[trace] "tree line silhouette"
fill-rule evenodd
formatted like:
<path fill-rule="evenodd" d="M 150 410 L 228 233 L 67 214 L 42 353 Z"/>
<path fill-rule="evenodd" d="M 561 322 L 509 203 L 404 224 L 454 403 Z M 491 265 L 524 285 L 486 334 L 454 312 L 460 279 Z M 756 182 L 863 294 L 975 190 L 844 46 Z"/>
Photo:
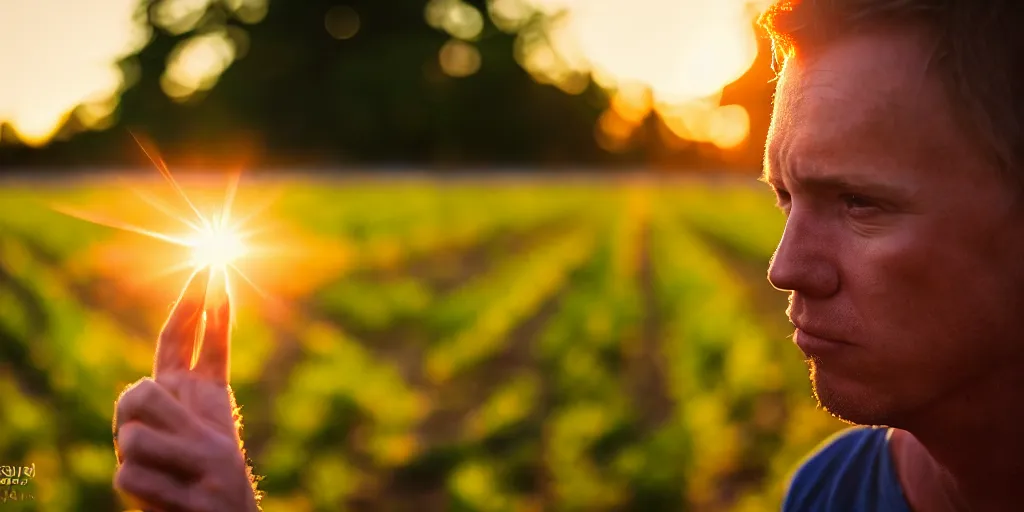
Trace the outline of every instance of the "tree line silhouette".
<path fill-rule="evenodd" d="M 423 0 L 352 0 L 344 3 L 359 13 L 359 32 L 351 39 L 337 40 L 324 27 L 325 12 L 342 2 L 329 0 L 271 1 L 265 18 L 251 25 L 234 18 L 228 0 L 213 1 L 193 31 L 175 35 L 153 22 L 154 0 L 143 0 L 138 11 L 153 26 L 153 36 L 141 51 L 119 63 L 138 77 L 122 95 L 115 125 L 103 131 L 79 131 L 73 115 L 52 142 L 38 149 L 10 142 L 12 131 L 6 126 L 0 153 L 0 173 L 29 167 L 53 170 L 99 166 L 144 167 L 144 159 L 128 132 L 141 133 L 153 141 L 173 167 L 235 166 L 326 171 L 388 166 L 433 169 L 490 169 L 510 166 L 520 170 L 587 167 L 704 168 L 755 171 L 759 168 L 770 107 L 771 71 L 765 50 L 744 77 L 727 87 L 722 102 L 745 105 L 751 117 L 751 135 L 740 149 L 723 152 L 708 144 L 666 145 L 658 137 L 653 116 L 644 123 L 628 150 L 614 153 L 601 148 L 595 138 L 595 122 L 610 100 L 594 83 L 581 95 L 569 95 L 550 85 L 539 84 L 514 60 L 515 35 L 499 31 L 488 19 L 476 45 L 483 64 L 477 73 L 459 79 L 442 73 L 437 53 L 451 36 L 426 24 Z M 212 89 L 185 103 L 174 102 L 161 88 L 160 77 L 176 44 L 200 32 L 226 26 L 245 33 L 247 52 L 229 66 Z M 466 0 L 486 14 L 485 0 Z"/>

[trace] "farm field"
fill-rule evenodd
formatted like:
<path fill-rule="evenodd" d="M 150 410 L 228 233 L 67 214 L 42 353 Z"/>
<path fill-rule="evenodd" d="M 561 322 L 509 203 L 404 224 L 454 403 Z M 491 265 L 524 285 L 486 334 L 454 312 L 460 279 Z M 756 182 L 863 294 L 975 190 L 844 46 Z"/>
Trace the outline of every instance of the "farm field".
<path fill-rule="evenodd" d="M 280 253 L 276 263 L 253 263 L 246 272 L 262 293 L 239 278 L 231 380 L 244 417 L 243 440 L 261 481 L 265 511 L 563 511 L 622 510 L 777 511 L 787 477 L 801 457 L 843 425 L 815 407 L 801 353 L 790 343 L 785 294 L 771 289 L 764 274 L 785 222 L 767 188 L 755 183 L 568 183 L 376 182 L 251 184 L 244 181 L 237 192 L 239 214 L 251 211 L 265 244 Z M 124 186 L 8 184 L 0 193 L 0 464 L 35 464 L 31 501 L 6 502 L 3 510 L 120 510 L 110 483 L 115 466 L 110 429 L 115 397 L 125 386 L 150 372 L 156 334 L 187 273 L 158 273 L 178 256 L 141 236 L 77 220 L 47 207 L 54 202 L 111 216 L 133 212 L 133 224 L 174 224 Z M 183 215 L 188 212 L 161 183 L 137 187 Z M 224 193 L 219 184 L 186 188 L 198 198 Z"/>

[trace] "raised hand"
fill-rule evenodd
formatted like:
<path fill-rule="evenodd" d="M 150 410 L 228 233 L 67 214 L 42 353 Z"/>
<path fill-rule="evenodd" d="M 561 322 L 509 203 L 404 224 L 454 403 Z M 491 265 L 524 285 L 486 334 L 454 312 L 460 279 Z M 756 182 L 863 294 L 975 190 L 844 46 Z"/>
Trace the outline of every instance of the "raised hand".
<path fill-rule="evenodd" d="M 201 512 L 257 511 L 258 506 L 239 436 L 239 420 L 229 383 L 230 307 L 223 279 L 211 284 L 208 269 L 193 276 L 171 313 L 159 337 L 154 363 L 153 376 L 142 378 L 127 389 L 117 401 L 114 422 L 114 443 L 119 465 L 114 480 L 115 488 L 136 507 L 149 510 Z M 194 367 L 192 363 L 194 346 L 205 309 L 206 327 Z M 211 297 L 207 301 L 208 283 Z"/>

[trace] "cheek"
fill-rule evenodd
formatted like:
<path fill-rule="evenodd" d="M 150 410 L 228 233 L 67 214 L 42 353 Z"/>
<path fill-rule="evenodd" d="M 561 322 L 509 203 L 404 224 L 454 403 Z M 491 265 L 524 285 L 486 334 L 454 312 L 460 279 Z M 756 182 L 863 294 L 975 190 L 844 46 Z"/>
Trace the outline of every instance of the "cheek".
<path fill-rule="evenodd" d="M 960 322 L 965 307 L 970 305 L 970 290 L 963 287 L 958 277 L 970 272 L 971 262 L 962 255 L 951 253 L 940 234 L 927 231 L 903 229 L 893 231 L 882 236 L 857 239 L 843 245 L 841 275 L 844 298 L 851 305 L 855 317 L 866 335 L 885 337 L 897 332 L 904 343 L 913 343 L 917 340 L 936 342 L 935 336 L 941 336 Z"/>
<path fill-rule="evenodd" d="M 970 231 L 958 233 L 937 226 L 897 230 L 882 236 L 843 244 L 843 274 L 844 296 L 865 336 L 884 342 L 887 347 L 898 352 L 926 350 L 940 358 L 939 352 L 958 353 L 978 344 L 979 338 L 992 339 L 995 328 L 1010 316 L 1006 277 L 992 265 L 991 248 L 981 246 Z"/>

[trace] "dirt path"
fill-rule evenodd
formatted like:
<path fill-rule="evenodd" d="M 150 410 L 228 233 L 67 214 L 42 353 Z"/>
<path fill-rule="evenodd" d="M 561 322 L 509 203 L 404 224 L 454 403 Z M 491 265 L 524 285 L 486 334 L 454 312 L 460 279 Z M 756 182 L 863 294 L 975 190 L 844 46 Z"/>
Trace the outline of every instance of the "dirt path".
<path fill-rule="evenodd" d="M 651 250 L 653 232 L 651 222 L 645 222 L 638 236 L 640 266 L 636 277 L 641 297 L 643 316 L 640 335 L 640 351 L 627 365 L 626 376 L 631 383 L 631 390 L 640 414 L 641 424 L 645 430 L 652 430 L 665 421 L 672 412 L 674 405 L 668 393 L 664 355 L 661 349 L 663 320 L 659 308 Z"/>

